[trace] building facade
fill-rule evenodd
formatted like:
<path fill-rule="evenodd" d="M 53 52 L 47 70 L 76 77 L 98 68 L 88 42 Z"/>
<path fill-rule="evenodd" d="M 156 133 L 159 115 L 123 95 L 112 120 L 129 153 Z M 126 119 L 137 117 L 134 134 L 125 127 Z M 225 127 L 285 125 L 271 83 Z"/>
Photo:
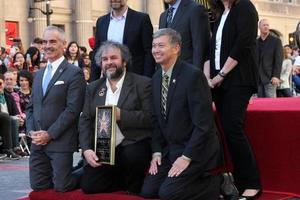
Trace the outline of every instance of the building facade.
<path fill-rule="evenodd" d="M 0 0 L 0 45 L 8 47 L 11 43 L 10 39 L 17 37 L 22 39 L 23 45 L 27 48 L 34 37 L 41 37 L 43 30 L 47 25 L 46 21 L 47 17 L 46 10 L 47 0 Z M 50 16 L 51 24 L 56 25 L 62 28 L 66 31 L 68 41 L 76 40 L 82 46 L 89 47 L 87 39 L 93 36 L 95 25 L 97 18 L 109 12 L 109 0 L 49 0 L 50 8 L 53 12 Z M 288 43 L 288 34 L 295 31 L 297 25 L 300 19 L 300 0 L 253 0 L 261 18 L 265 18 L 269 19 L 271 27 L 281 33 L 283 44 Z M 157 30 L 160 13 L 165 9 L 163 0 L 128 0 L 129 6 L 136 10 L 149 13 L 154 29 Z"/>

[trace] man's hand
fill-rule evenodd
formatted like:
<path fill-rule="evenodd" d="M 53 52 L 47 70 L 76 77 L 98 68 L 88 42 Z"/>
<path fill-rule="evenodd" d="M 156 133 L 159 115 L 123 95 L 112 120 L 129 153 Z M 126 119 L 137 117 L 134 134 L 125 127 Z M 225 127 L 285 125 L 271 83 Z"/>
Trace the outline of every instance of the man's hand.
<path fill-rule="evenodd" d="M 23 126 L 25 121 L 21 116 L 22 115 L 17 115 L 19 124 L 19 127 L 22 127 Z"/>
<path fill-rule="evenodd" d="M 85 157 L 87 162 L 88 162 L 90 166 L 95 167 L 93 168 L 101 166 L 101 163 L 97 161 L 99 161 L 99 159 L 94 151 L 90 149 L 87 150 L 85 150 L 84 153 L 84 157 Z"/>
<path fill-rule="evenodd" d="M 207 77 L 207 81 L 210 88 L 214 88 L 214 85 L 212 83 L 212 79 L 208 78 Z"/>
<path fill-rule="evenodd" d="M 280 79 L 279 79 L 276 77 L 272 77 L 271 80 L 271 84 L 275 86 L 279 86 L 280 84 Z"/>
<path fill-rule="evenodd" d="M 49 134 L 48 133 L 48 132 L 41 130 L 39 131 L 32 131 L 31 133 L 32 143 L 36 144 L 37 145 L 44 145 L 48 144 L 48 143 L 51 139 Z"/>
<path fill-rule="evenodd" d="M 180 158 L 179 156 L 173 164 L 172 167 L 169 171 L 168 173 L 168 177 L 178 177 L 189 165 L 191 161 L 189 161 L 186 159 L 185 159 L 181 156 Z"/>
<path fill-rule="evenodd" d="M 211 81 L 212 88 L 213 87 L 220 86 L 222 83 L 224 79 L 225 78 L 219 75 L 216 75 Z"/>
<path fill-rule="evenodd" d="M 156 155 L 154 156 L 153 157 L 151 161 L 149 172 L 151 175 L 156 175 L 158 172 L 158 167 L 156 166 L 161 165 L 161 155 Z"/>

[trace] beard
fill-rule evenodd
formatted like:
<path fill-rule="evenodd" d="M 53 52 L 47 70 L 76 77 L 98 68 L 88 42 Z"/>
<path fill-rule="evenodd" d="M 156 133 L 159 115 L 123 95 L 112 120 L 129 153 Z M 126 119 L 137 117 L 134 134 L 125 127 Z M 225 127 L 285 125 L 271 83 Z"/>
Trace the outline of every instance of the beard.
<path fill-rule="evenodd" d="M 109 73 L 111 72 L 107 72 L 107 70 L 105 66 L 104 76 L 110 80 L 117 80 L 123 75 L 124 71 L 124 67 L 122 66 L 113 65 L 108 68 L 116 68 L 115 72 Z"/>

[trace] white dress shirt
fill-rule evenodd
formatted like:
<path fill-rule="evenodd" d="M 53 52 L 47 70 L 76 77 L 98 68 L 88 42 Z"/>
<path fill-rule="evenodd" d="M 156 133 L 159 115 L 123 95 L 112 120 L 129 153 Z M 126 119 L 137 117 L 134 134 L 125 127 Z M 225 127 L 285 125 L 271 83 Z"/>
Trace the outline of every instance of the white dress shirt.
<path fill-rule="evenodd" d="M 215 57 L 215 68 L 216 70 L 220 70 L 221 69 L 220 62 L 221 51 L 222 37 L 222 33 L 225 22 L 230 11 L 229 9 L 228 11 L 224 12 L 221 18 L 221 20 L 219 26 L 217 30 L 216 36 L 216 40 Z"/>
<path fill-rule="evenodd" d="M 123 38 L 125 25 L 128 9 L 127 9 L 121 17 L 115 17 L 113 16 L 113 12 L 111 12 L 110 17 L 110 21 L 107 34 L 107 39 L 116 42 L 123 43 Z"/>
<path fill-rule="evenodd" d="M 61 57 L 53 62 L 51 64 L 48 60 L 47 67 L 50 63 L 52 66 L 52 71 L 51 76 L 52 78 L 54 74 L 58 68 L 65 58 L 63 55 L 62 57 Z M 46 66 L 45 71 L 43 77 L 43 83 L 44 81 L 45 76 L 47 73 L 48 69 Z"/>
<path fill-rule="evenodd" d="M 117 90 L 113 92 L 112 90 L 108 79 L 106 79 L 107 92 L 106 95 L 105 105 L 117 105 L 120 95 L 126 72 L 124 70 L 124 73 L 122 77 L 118 82 L 116 85 Z M 117 123 L 116 126 L 116 146 L 120 144 L 124 138 L 124 136 L 121 131 Z"/>

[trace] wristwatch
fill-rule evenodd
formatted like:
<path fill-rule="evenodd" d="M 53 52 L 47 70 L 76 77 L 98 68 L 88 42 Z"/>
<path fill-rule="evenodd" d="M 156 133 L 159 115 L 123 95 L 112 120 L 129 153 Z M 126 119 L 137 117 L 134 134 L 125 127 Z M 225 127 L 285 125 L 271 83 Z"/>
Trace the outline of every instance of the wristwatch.
<path fill-rule="evenodd" d="M 218 75 L 222 76 L 221 77 L 225 78 L 225 77 L 227 74 L 223 71 L 221 71 L 223 70 L 219 71 Z"/>

